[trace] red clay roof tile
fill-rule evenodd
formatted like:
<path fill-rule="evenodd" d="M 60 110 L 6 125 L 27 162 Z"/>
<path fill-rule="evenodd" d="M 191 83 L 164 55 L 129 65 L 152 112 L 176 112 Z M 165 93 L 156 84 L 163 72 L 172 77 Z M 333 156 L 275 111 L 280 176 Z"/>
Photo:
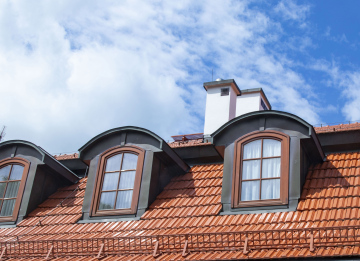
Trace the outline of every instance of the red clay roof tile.
<path fill-rule="evenodd" d="M 353 177 L 360 174 L 355 171 L 360 168 L 353 168 L 354 160 L 360 154 L 344 154 L 328 155 L 326 159 L 334 161 L 313 167 L 309 174 L 296 211 L 290 212 L 218 216 L 222 206 L 221 202 L 222 164 L 196 166 L 186 175 L 175 178 L 156 199 L 147 212 L 142 216 L 142 220 L 131 221 L 85 224 L 76 224 L 81 215 L 85 184 L 81 184 L 76 192 L 72 193 L 76 186 L 72 186 L 61 189 L 54 194 L 14 228 L 0 229 L 0 240 L 9 240 L 11 235 L 19 235 L 22 240 L 76 239 L 83 238 L 135 236 L 136 235 L 160 235 L 176 233 L 182 234 L 187 233 L 222 232 L 263 230 L 288 229 L 299 229 L 354 225 L 360 225 L 359 210 L 360 206 L 359 193 L 360 177 Z M 205 259 L 211 256 L 217 258 L 263 258 L 305 257 L 330 255 L 349 255 L 350 248 L 340 247 L 331 252 L 318 248 L 313 254 L 307 248 L 263 251 L 254 249 L 246 256 L 241 251 L 229 252 L 224 251 L 211 253 L 207 252 L 190 254 L 183 260 L 197 257 Z M 154 260 L 151 254 L 147 255 L 122 255 L 121 259 L 145 257 L 150 260 Z M 159 257 L 165 260 L 180 257 L 179 253 L 173 254 L 164 253 Z M 59 205 L 70 193 L 71 197 Z M 334 169 L 336 165 L 347 169 Z"/>

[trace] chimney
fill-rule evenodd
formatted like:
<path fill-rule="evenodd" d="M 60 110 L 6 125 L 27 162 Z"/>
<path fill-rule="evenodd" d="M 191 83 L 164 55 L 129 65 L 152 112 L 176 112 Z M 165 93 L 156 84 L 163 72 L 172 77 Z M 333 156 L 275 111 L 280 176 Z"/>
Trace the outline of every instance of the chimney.
<path fill-rule="evenodd" d="M 271 110 L 271 106 L 265 95 L 265 94 L 261 88 L 240 90 L 234 79 L 224 80 L 220 78 L 213 81 L 202 84 L 207 92 L 206 102 L 204 135 L 210 135 L 220 127 L 227 122 L 238 116 L 254 111 L 267 110 Z"/>

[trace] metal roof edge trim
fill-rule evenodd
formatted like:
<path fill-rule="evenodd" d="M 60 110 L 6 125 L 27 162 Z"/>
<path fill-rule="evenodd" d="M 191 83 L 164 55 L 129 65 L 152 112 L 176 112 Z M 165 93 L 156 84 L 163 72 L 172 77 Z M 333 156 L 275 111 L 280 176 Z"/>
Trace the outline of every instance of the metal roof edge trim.
<path fill-rule="evenodd" d="M 42 162 L 46 163 L 46 157 L 48 157 L 57 164 L 59 165 L 71 175 L 75 177 L 78 181 L 80 179 L 79 177 L 64 165 L 56 159 L 49 153 L 39 146 L 35 145 L 35 144 L 28 141 L 22 140 L 10 140 L 8 141 L 2 142 L 0 143 L 0 147 L 15 144 L 20 144 L 32 147 L 34 149 L 39 152 L 42 156 Z M 66 177 L 66 175 L 62 175 L 65 177 Z"/>
<path fill-rule="evenodd" d="M 252 112 L 242 115 L 239 116 L 227 122 L 220 127 L 214 132 L 210 135 L 212 144 L 214 142 L 214 138 L 223 131 L 234 123 L 240 121 L 245 120 L 250 117 L 256 116 L 267 115 L 278 115 L 291 118 L 306 126 L 309 130 L 308 135 L 313 138 L 314 141 L 319 150 L 319 153 L 323 156 L 325 155 L 318 139 L 316 131 L 315 131 L 313 126 L 306 121 L 299 117 L 299 116 L 286 112 L 274 110 L 265 110 L 263 111 L 258 111 Z"/>
<path fill-rule="evenodd" d="M 124 127 L 119 127 L 108 130 L 101 133 L 97 135 L 91 139 L 80 148 L 79 149 L 79 158 L 81 158 L 82 152 L 93 143 L 98 140 L 114 133 L 129 130 L 137 131 L 145 133 L 153 137 L 159 141 L 161 147 L 161 143 L 165 141 L 161 138 L 161 137 L 147 129 L 139 127 L 133 126 L 122 126 Z"/>
<path fill-rule="evenodd" d="M 9 140 L 0 143 L 0 147 L 1 147 L 14 144 L 20 144 L 32 147 L 34 149 L 39 152 L 42 156 L 42 161 L 44 161 L 45 157 L 45 155 L 49 155 L 48 154 L 45 150 L 31 142 L 23 140 Z"/>
<path fill-rule="evenodd" d="M 301 118 L 296 115 L 286 112 L 279 111 L 275 110 L 265 110 L 263 111 L 256 111 L 247 113 L 239 116 L 227 122 L 220 127 L 214 132 L 210 135 L 213 138 L 221 132 L 226 128 L 238 121 L 240 121 L 253 116 L 262 115 L 278 115 L 287 117 L 291 118 L 308 127 L 309 129 L 309 135 L 313 134 L 312 133 L 313 126 Z"/>

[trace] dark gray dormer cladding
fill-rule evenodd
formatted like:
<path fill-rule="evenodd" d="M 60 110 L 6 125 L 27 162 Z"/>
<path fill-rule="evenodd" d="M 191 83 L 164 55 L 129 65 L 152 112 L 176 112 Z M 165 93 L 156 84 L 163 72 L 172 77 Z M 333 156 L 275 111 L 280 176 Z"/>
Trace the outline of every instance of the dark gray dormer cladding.
<path fill-rule="evenodd" d="M 206 139 L 213 144 L 218 151 L 224 158 L 224 168 L 222 188 L 222 198 L 223 210 L 225 214 L 246 213 L 251 213 L 267 211 L 290 211 L 295 210 L 301 193 L 309 165 L 315 163 L 322 162 L 324 158 L 324 154 L 321 147 L 313 127 L 305 121 L 295 115 L 278 111 L 258 111 L 239 116 L 228 122 L 222 126 L 210 136 Z M 270 206 L 236 208 L 232 208 L 232 196 L 233 186 L 239 186 L 239 184 L 234 184 L 233 178 L 236 164 L 235 153 L 237 148 L 235 144 L 237 140 L 245 135 L 256 133 L 266 132 L 271 131 L 283 133 L 289 138 L 288 173 L 288 204 L 279 206 L 274 205 Z"/>
<path fill-rule="evenodd" d="M 25 164 L 28 165 L 29 170 L 25 173 L 23 191 L 20 193 L 22 198 L 17 198 L 16 201 L 19 206 L 18 216 L 12 222 L 1 222 L 0 225 L 14 224 L 20 221 L 59 188 L 65 186 L 78 182 L 79 177 L 40 147 L 32 143 L 21 140 L 12 140 L 0 143 L 0 161 L 10 162 L 17 159 L 24 160 Z"/>
<path fill-rule="evenodd" d="M 83 218 L 82 222 L 102 221 L 128 218 L 132 219 L 140 217 L 155 199 L 156 197 L 168 183 L 172 177 L 186 173 L 190 168 L 168 145 L 164 140 L 154 133 L 142 128 L 129 126 L 110 130 L 100 134 L 92 139 L 79 149 L 79 158 L 89 165 L 88 179 L 83 206 Z M 103 188 L 104 178 L 99 179 L 99 175 L 105 175 L 105 170 L 100 169 L 102 157 L 111 150 L 120 151 L 115 153 L 129 152 L 135 150 L 140 152 L 139 157 L 143 157 L 143 162 L 141 163 L 142 171 L 140 181 L 139 191 L 133 190 L 133 194 L 138 193 L 138 201 L 134 204 L 137 208 L 133 211 L 129 211 L 130 214 L 125 214 L 115 207 L 113 211 L 101 212 L 98 204 L 100 196 L 99 188 Z M 97 215 L 96 211 L 106 214 Z M 117 195 L 119 189 L 115 189 Z"/>

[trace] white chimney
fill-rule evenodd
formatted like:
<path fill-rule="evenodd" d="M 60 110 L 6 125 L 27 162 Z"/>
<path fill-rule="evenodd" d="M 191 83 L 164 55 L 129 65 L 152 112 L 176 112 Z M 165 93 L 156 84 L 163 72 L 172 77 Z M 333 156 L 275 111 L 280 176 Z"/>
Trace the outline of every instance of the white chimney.
<path fill-rule="evenodd" d="M 254 111 L 265 110 L 270 110 L 271 106 L 261 88 L 253 89 L 240 90 L 236 83 L 233 79 L 225 80 L 219 78 L 216 81 L 204 83 L 204 87 L 207 92 L 205 118 L 204 135 L 210 135 L 221 126 L 235 117 Z"/>

